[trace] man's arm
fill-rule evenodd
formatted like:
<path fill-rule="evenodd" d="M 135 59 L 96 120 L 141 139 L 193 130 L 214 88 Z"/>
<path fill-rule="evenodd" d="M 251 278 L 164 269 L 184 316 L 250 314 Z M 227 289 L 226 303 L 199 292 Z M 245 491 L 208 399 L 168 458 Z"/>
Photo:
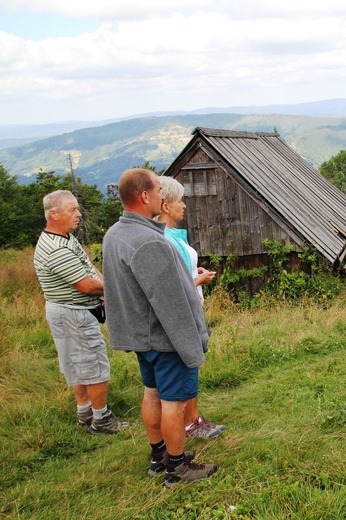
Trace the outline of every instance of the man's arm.
<path fill-rule="evenodd" d="M 103 294 L 103 283 L 101 280 L 92 278 L 87 276 L 81 280 L 73 285 L 75 289 L 84 294 L 86 294 L 98 296 L 102 296 Z"/>
<path fill-rule="evenodd" d="M 103 278 L 101 273 L 93 266 L 99 278 L 94 278 L 86 275 L 86 271 L 85 268 L 76 254 L 68 248 L 61 248 L 56 250 L 50 255 L 49 262 L 49 267 L 52 271 L 74 287 L 78 291 L 81 293 L 93 296 L 103 296 Z M 80 278 L 78 282 L 73 283 L 77 279 Z"/>
<path fill-rule="evenodd" d="M 184 261 L 175 247 L 169 242 L 153 241 L 143 245 L 132 258 L 131 265 L 132 272 L 147 298 L 171 343 L 173 347 L 188 367 L 192 367 L 200 365 L 204 361 L 203 348 L 209 337 L 204 319 L 204 315 L 192 277 Z"/>

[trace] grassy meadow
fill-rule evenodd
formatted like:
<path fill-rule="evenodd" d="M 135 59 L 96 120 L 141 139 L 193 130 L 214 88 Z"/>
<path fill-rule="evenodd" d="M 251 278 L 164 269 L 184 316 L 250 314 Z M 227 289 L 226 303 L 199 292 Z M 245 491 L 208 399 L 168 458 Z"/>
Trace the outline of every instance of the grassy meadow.
<path fill-rule="evenodd" d="M 229 426 L 218 440 L 188 439 L 185 447 L 196 451 L 196 461 L 216 462 L 220 469 L 211 479 L 195 484 L 181 484 L 170 490 L 164 489 L 162 475 L 153 479 L 147 476 L 150 449 L 140 415 L 142 388 L 135 355 L 109 351 L 112 373 L 108 404 L 121 419 L 134 421 L 134 428 L 115 436 L 93 437 L 75 423 L 75 401 L 58 368 L 56 353 L 44 316 L 44 301 L 32 264 L 33 249 L 2 251 L 0 259 L 1 326 L 0 333 L 0 518 L 50 520 L 246 519 L 271 520 L 343 520 L 346 516 L 346 313 L 346 286 L 331 305 L 322 307 L 306 302 L 298 306 L 264 305 L 252 311 L 239 311 L 223 293 L 215 293 L 206 301 L 206 316 L 212 332 L 207 359 L 200 372 L 200 410 L 209 420 Z"/>

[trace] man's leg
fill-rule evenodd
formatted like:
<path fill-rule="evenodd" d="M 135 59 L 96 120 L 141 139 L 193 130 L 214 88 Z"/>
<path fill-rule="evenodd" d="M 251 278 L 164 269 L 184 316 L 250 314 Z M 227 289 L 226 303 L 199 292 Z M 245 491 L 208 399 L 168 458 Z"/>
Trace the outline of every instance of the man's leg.
<path fill-rule="evenodd" d="M 78 425 L 85 426 L 90 426 L 93 418 L 93 412 L 91 403 L 90 398 L 88 392 L 88 386 L 80 384 L 80 385 L 71 386 L 74 393 L 77 403 L 77 415 L 76 420 Z"/>
<path fill-rule="evenodd" d="M 196 397 L 187 401 L 186 405 L 185 416 L 185 420 L 184 422 L 185 426 L 189 426 L 194 420 L 198 419 L 199 415 L 198 408 L 198 403 L 197 405 L 198 398 Z"/>
<path fill-rule="evenodd" d="M 141 409 L 143 422 L 144 422 L 151 447 L 150 464 L 148 471 L 148 475 L 153 476 L 160 475 L 166 468 L 168 457 L 165 443 L 161 429 L 161 424 L 162 412 L 161 401 L 158 396 L 156 388 L 150 388 L 145 386 Z"/>
<path fill-rule="evenodd" d="M 93 409 L 102 409 L 106 406 L 108 391 L 108 381 L 99 383 L 87 385 L 87 390 L 89 398 L 92 404 Z"/>
<path fill-rule="evenodd" d="M 174 402 L 162 400 L 162 417 L 161 426 L 163 437 L 165 441 L 168 453 L 173 456 L 180 455 L 184 452 L 185 438 L 185 432 L 184 417 L 186 405 L 186 401 L 181 401 Z"/>
<path fill-rule="evenodd" d="M 147 353 L 137 353 L 143 381 L 145 388 L 142 404 L 142 416 L 152 449 L 150 466 L 148 472 L 150 476 L 158 475 L 166 469 L 165 487 L 171 487 L 182 480 L 191 481 L 200 480 L 209 476 L 217 470 L 217 466 L 213 464 L 193 464 L 194 452 L 184 452 L 185 438 L 185 432 L 184 417 L 187 399 L 197 393 L 198 385 L 198 370 L 186 367 L 176 353 L 159 353 L 151 351 Z"/>
<path fill-rule="evenodd" d="M 177 438 L 172 429 L 177 427 L 177 422 L 175 414 L 176 403 L 162 402 L 157 394 L 157 389 L 145 387 L 142 405 L 142 418 L 146 428 L 151 448 L 151 459 L 148 474 L 154 476 L 161 474 L 166 468 L 169 458 L 168 451 L 165 440 L 168 434 L 167 441 L 173 455 L 180 455 L 180 446 L 184 444 L 184 424 L 180 425 L 179 438 L 181 442 L 177 443 Z M 194 452 L 186 452 L 184 456 L 190 460 L 194 459 Z M 163 433 L 162 424 L 164 429 L 168 430 L 169 433 Z M 177 414 L 182 415 L 181 411 Z M 183 431 L 183 436 L 180 435 Z M 162 412 L 164 408 L 165 413 Z"/>
<path fill-rule="evenodd" d="M 158 396 L 156 388 L 151 388 L 145 387 L 143 397 L 141 410 L 142 414 L 142 418 L 146 428 L 148 437 L 151 444 L 155 444 L 163 440 L 163 434 L 161 430 L 162 409 L 161 405 L 161 401 Z"/>
<path fill-rule="evenodd" d="M 107 408 L 108 381 L 104 382 L 89 385 L 83 384 L 71 386 L 75 395 L 77 403 L 77 424 L 85 426 L 90 426 L 93 419 L 102 419 L 105 415 L 109 415 Z"/>
<path fill-rule="evenodd" d="M 81 385 L 83 384 L 73 386 L 72 388 L 76 397 L 77 405 L 84 406 L 91 402 L 92 407 L 97 410 L 104 409 L 107 403 L 108 387 L 108 381 L 99 383 L 86 385 Z"/>
<path fill-rule="evenodd" d="M 116 434 L 121 430 L 130 427 L 130 423 L 124 422 L 120 422 L 107 407 L 108 381 L 87 385 L 76 385 L 72 387 L 77 401 L 77 423 L 82 425 L 89 426 L 89 432 L 95 435 L 100 434 Z M 86 407 L 91 404 L 88 409 Z"/>
<path fill-rule="evenodd" d="M 108 381 L 105 382 L 88 385 L 76 385 L 72 387 L 75 395 L 76 399 L 78 405 L 83 406 L 91 402 L 93 409 L 103 409 L 106 405 L 108 390 Z"/>
<path fill-rule="evenodd" d="M 185 433 L 184 418 L 186 405 L 186 401 L 180 402 L 172 402 L 162 401 L 162 430 L 166 444 L 168 457 L 165 481 L 164 485 L 169 488 L 175 485 L 182 480 L 190 482 L 201 480 L 208 477 L 217 471 L 217 464 L 196 464 L 192 459 L 187 457 L 184 451 L 185 439 Z"/>
<path fill-rule="evenodd" d="M 142 418 L 146 428 L 149 440 L 151 444 L 156 444 L 164 439 L 167 451 L 172 455 L 179 455 L 184 451 L 185 439 L 184 414 L 186 402 L 175 402 L 161 401 L 157 394 L 157 389 L 145 387 L 142 405 Z"/>
<path fill-rule="evenodd" d="M 87 385 L 76 385 L 72 387 L 73 392 L 74 392 L 77 403 L 78 404 L 76 405 L 83 406 L 87 405 L 90 401 L 90 399 L 88 393 L 88 389 Z"/>

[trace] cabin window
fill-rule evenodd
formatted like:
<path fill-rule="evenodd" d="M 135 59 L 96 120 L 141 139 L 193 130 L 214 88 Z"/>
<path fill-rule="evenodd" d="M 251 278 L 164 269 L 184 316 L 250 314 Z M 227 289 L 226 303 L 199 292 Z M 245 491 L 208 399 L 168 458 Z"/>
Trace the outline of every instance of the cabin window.
<path fill-rule="evenodd" d="M 199 196 L 216 195 L 216 184 L 215 169 L 211 170 L 189 170 L 183 171 L 182 179 L 186 197 Z"/>

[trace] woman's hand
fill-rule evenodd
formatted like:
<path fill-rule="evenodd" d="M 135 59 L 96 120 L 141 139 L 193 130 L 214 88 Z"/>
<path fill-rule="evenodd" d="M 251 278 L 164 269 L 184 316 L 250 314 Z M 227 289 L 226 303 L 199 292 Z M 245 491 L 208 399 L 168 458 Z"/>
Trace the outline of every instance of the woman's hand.
<path fill-rule="evenodd" d="M 200 285 L 202 285 L 207 284 L 211 282 L 215 276 L 216 272 L 210 271 L 207 270 L 202 267 L 198 267 L 198 271 L 199 275 L 198 277 L 194 279 L 196 287 Z"/>

